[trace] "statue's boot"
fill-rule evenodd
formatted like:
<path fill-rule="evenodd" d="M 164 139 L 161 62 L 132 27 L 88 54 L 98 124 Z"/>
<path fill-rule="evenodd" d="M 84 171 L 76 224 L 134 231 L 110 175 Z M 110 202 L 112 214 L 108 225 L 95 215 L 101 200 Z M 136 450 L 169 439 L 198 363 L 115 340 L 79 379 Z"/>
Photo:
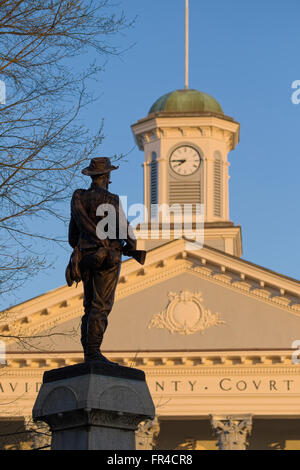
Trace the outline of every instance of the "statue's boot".
<path fill-rule="evenodd" d="M 87 326 L 86 343 L 84 349 L 85 362 L 94 361 L 100 361 L 108 365 L 119 365 L 110 361 L 101 353 L 100 348 L 103 340 L 103 336 L 107 326 L 107 317 L 106 313 L 101 314 L 100 315 L 98 311 L 95 315 L 91 312 L 88 319 Z"/>

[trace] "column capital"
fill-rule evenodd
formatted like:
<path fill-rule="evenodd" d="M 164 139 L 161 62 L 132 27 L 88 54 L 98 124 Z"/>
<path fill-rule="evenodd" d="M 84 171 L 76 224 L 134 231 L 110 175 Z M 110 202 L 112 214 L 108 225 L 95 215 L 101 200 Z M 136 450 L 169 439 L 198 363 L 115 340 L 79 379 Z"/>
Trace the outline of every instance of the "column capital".
<path fill-rule="evenodd" d="M 136 450 L 150 450 L 154 449 L 157 443 L 159 435 L 160 429 L 160 425 L 159 421 L 157 417 L 155 417 L 154 420 L 147 420 L 140 423 L 137 430 L 135 434 L 136 438 Z"/>
<path fill-rule="evenodd" d="M 33 450 L 50 450 L 51 444 L 51 433 L 49 427 L 46 423 L 42 422 L 35 423 L 31 416 L 24 416 L 24 422 L 25 428 L 29 435 L 32 442 L 32 446 Z"/>
<path fill-rule="evenodd" d="M 219 450 L 245 450 L 248 444 L 247 439 L 251 431 L 252 427 L 252 417 L 249 413 L 249 415 L 245 415 L 211 416 L 211 424 L 214 432 L 217 436 L 219 441 Z"/>

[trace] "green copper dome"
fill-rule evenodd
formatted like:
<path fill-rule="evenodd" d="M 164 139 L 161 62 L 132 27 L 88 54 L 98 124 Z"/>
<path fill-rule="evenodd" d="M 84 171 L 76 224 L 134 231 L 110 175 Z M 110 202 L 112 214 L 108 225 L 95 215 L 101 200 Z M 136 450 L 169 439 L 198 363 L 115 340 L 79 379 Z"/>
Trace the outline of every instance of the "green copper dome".
<path fill-rule="evenodd" d="M 224 115 L 223 111 L 220 105 L 212 96 L 194 89 L 190 89 L 186 90 L 177 90 L 164 95 L 157 100 L 150 109 L 149 114 L 161 112 L 172 113 L 211 113 Z"/>

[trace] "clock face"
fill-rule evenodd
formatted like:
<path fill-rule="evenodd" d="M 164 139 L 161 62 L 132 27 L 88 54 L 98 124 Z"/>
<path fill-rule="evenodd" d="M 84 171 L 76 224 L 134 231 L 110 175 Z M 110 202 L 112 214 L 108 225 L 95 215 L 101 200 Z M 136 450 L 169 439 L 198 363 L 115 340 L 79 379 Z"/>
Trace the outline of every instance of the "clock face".
<path fill-rule="evenodd" d="M 171 154 L 169 162 L 170 166 L 175 173 L 182 176 L 187 176 L 191 175 L 197 171 L 200 166 L 201 160 L 199 153 L 192 147 L 187 145 L 179 147 Z"/>

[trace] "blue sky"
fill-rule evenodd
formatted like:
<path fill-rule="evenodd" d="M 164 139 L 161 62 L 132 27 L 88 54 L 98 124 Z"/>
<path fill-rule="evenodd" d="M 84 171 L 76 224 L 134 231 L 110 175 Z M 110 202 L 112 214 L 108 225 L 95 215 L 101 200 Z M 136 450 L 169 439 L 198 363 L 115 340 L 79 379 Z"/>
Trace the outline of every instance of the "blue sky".
<path fill-rule="evenodd" d="M 242 226 L 243 244 L 243 258 L 300 280 L 300 257 L 298 243 L 300 232 L 299 208 L 300 138 L 300 105 L 291 104 L 292 82 L 300 78 L 299 54 L 300 48 L 300 32 L 299 27 L 300 3 L 296 0 L 286 2 L 266 0 L 262 1 L 218 0 L 190 0 L 190 87 L 209 93 L 219 101 L 225 113 L 241 123 L 241 140 L 236 150 L 230 153 L 230 219 Z M 112 193 L 127 194 L 130 202 L 142 202 L 143 192 L 142 153 L 135 146 L 130 125 L 147 114 L 154 101 L 161 95 L 184 86 L 184 0 L 120 0 L 119 4 L 129 18 L 137 16 L 135 25 L 113 41 L 122 48 L 130 48 L 120 57 L 112 57 L 106 62 L 105 71 L 93 85 L 99 100 L 91 105 L 84 115 L 85 123 L 92 129 L 104 118 L 106 136 L 99 156 L 130 152 L 118 171 L 113 173 Z M 69 248 L 50 247 L 54 267 L 30 281 L 17 293 L 17 298 L 7 295 L 4 306 L 21 302 L 64 284 L 64 271 L 70 252 Z M 50 227 L 58 232 L 66 234 L 66 229 L 61 226 Z"/>

